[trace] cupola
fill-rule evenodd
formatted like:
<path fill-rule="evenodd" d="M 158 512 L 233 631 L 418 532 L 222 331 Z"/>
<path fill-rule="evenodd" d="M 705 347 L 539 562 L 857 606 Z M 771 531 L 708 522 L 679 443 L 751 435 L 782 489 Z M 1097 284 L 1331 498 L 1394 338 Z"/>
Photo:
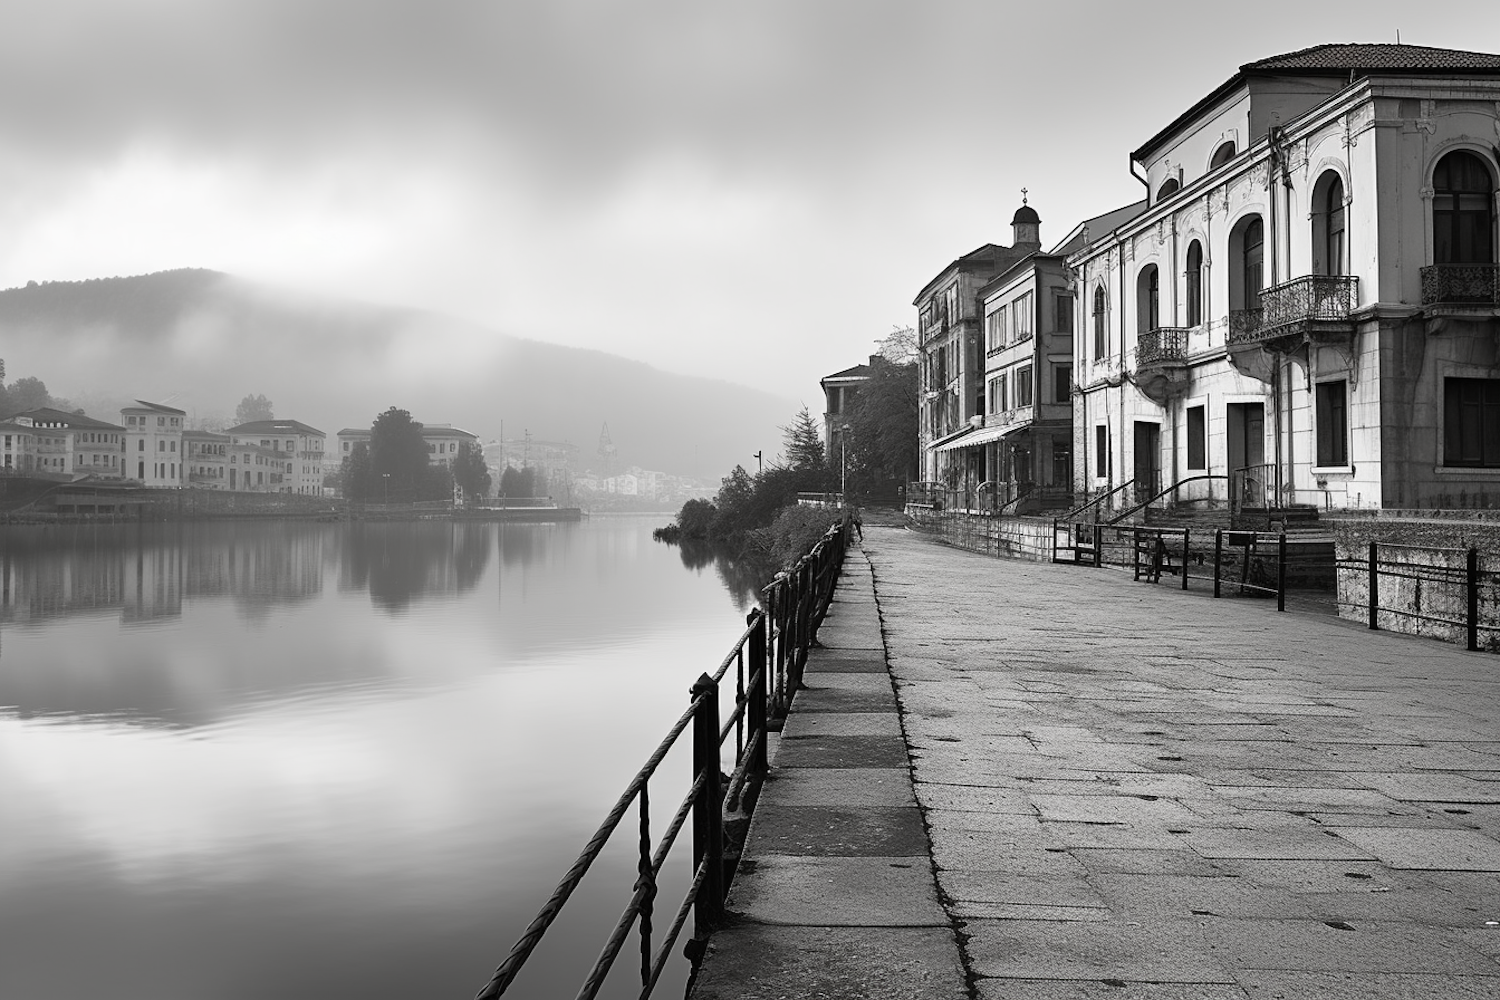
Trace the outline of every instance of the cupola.
<path fill-rule="evenodd" d="M 1026 189 L 1022 188 L 1023 204 L 1015 213 L 1012 220 L 1013 236 L 1012 245 L 1014 249 L 1034 251 L 1039 250 L 1041 244 L 1039 232 L 1040 222 L 1039 214 L 1026 203 Z"/>

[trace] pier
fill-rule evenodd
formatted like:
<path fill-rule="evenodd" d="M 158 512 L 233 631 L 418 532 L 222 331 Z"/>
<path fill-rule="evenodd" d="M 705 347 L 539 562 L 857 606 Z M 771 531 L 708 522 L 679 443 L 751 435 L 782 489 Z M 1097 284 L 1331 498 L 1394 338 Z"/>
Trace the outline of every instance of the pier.
<path fill-rule="evenodd" d="M 1206 1000 L 1500 996 L 1500 659 L 1431 640 L 1376 631 L 1326 615 L 1278 614 L 1263 600 L 1225 600 L 1134 582 L 1125 574 L 987 557 L 943 547 L 910 532 L 871 525 L 850 556 L 773 758 L 736 880 L 692 993 L 697 1000 L 831 997 L 1059 1000 Z"/>

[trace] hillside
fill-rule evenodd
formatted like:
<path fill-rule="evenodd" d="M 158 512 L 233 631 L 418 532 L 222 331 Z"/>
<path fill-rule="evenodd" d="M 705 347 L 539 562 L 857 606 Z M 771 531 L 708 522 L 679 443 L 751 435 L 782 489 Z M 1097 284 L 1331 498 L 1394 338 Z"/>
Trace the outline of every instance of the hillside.
<path fill-rule="evenodd" d="M 45 283 L 0 291 L 0 352 L 11 379 L 31 375 L 101 419 L 118 420 L 118 406 L 134 398 L 171 403 L 193 416 L 229 419 L 245 394 L 262 393 L 274 401 L 276 416 L 301 420 L 332 434 L 344 426 L 368 426 L 376 413 L 396 404 L 423 422 L 455 424 L 487 438 L 522 434 L 578 445 L 582 465 L 593 465 L 600 429 L 607 422 L 621 462 L 686 475 L 717 477 L 761 448 L 773 454 L 797 405 L 791 399 L 720 381 L 671 374 L 619 356 L 523 339 L 436 314 L 307 297 L 206 270 L 180 270 L 133 277 Z"/>

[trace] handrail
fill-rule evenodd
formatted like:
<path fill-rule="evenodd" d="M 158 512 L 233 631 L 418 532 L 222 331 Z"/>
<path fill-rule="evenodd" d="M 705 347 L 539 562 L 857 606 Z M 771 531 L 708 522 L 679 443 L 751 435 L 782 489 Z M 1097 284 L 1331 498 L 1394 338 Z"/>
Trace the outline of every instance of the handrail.
<path fill-rule="evenodd" d="M 695 975 L 710 933 L 721 920 L 734 860 L 725 848 L 725 813 L 750 809 L 768 769 L 767 753 L 773 714 L 784 715 L 799 684 L 807 653 L 832 597 L 853 520 L 847 512 L 804 556 L 762 591 L 765 606 L 749 613 L 745 629 L 712 676 L 703 673 L 691 687 L 688 707 L 633 778 L 548 899 L 475 999 L 490 1000 L 504 995 L 633 804 L 639 803 L 639 856 L 632 894 L 576 997 L 592 1000 L 601 988 L 633 927 L 640 922 L 640 997 L 650 996 L 691 913 L 694 917 L 694 936 L 687 949 Z M 691 785 L 652 849 L 649 782 L 671 749 L 688 729 L 692 730 L 693 769 Z M 652 920 L 658 877 L 689 817 L 692 821 L 694 878 L 658 948 L 652 949 Z M 718 706 L 720 685 L 736 667 L 735 707 L 721 723 Z M 737 764 L 726 784 L 720 778 L 721 747 L 734 734 Z"/>
<path fill-rule="evenodd" d="M 1174 492 L 1182 486 L 1196 481 L 1222 479 L 1227 482 L 1230 477 L 1226 475 L 1203 474 L 1178 481 L 1171 486 L 1162 490 L 1155 495 L 1128 508 L 1104 524 L 1114 525 L 1166 495 Z"/>
<path fill-rule="evenodd" d="M 1054 520 L 1059 523 L 1073 520 L 1085 511 L 1117 493 L 1133 485 L 1135 479 L 1131 479 L 1083 504 L 1064 513 Z"/>

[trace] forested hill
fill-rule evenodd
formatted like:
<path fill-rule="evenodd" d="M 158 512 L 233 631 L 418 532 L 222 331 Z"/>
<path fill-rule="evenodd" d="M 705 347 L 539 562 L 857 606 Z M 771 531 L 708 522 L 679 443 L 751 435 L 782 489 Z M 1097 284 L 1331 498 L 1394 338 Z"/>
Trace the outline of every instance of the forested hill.
<path fill-rule="evenodd" d="M 393 405 L 409 410 L 417 421 L 456 424 L 486 439 L 529 431 L 538 439 L 571 442 L 579 447 L 581 465 L 594 465 L 601 427 L 607 422 L 619 462 L 688 475 L 716 476 L 759 449 L 773 450 L 798 404 L 791 399 L 725 382 L 670 374 L 619 356 L 522 339 L 437 314 L 308 297 L 207 270 L 187 269 L 133 277 L 41 283 L 0 291 L 0 351 L 10 379 L 31 375 L 101 419 L 118 420 L 117 407 L 134 398 L 169 403 L 199 418 L 232 418 L 237 403 L 247 394 L 264 394 L 274 402 L 276 416 L 302 420 L 332 434 L 344 426 L 367 426 L 377 413 Z"/>

